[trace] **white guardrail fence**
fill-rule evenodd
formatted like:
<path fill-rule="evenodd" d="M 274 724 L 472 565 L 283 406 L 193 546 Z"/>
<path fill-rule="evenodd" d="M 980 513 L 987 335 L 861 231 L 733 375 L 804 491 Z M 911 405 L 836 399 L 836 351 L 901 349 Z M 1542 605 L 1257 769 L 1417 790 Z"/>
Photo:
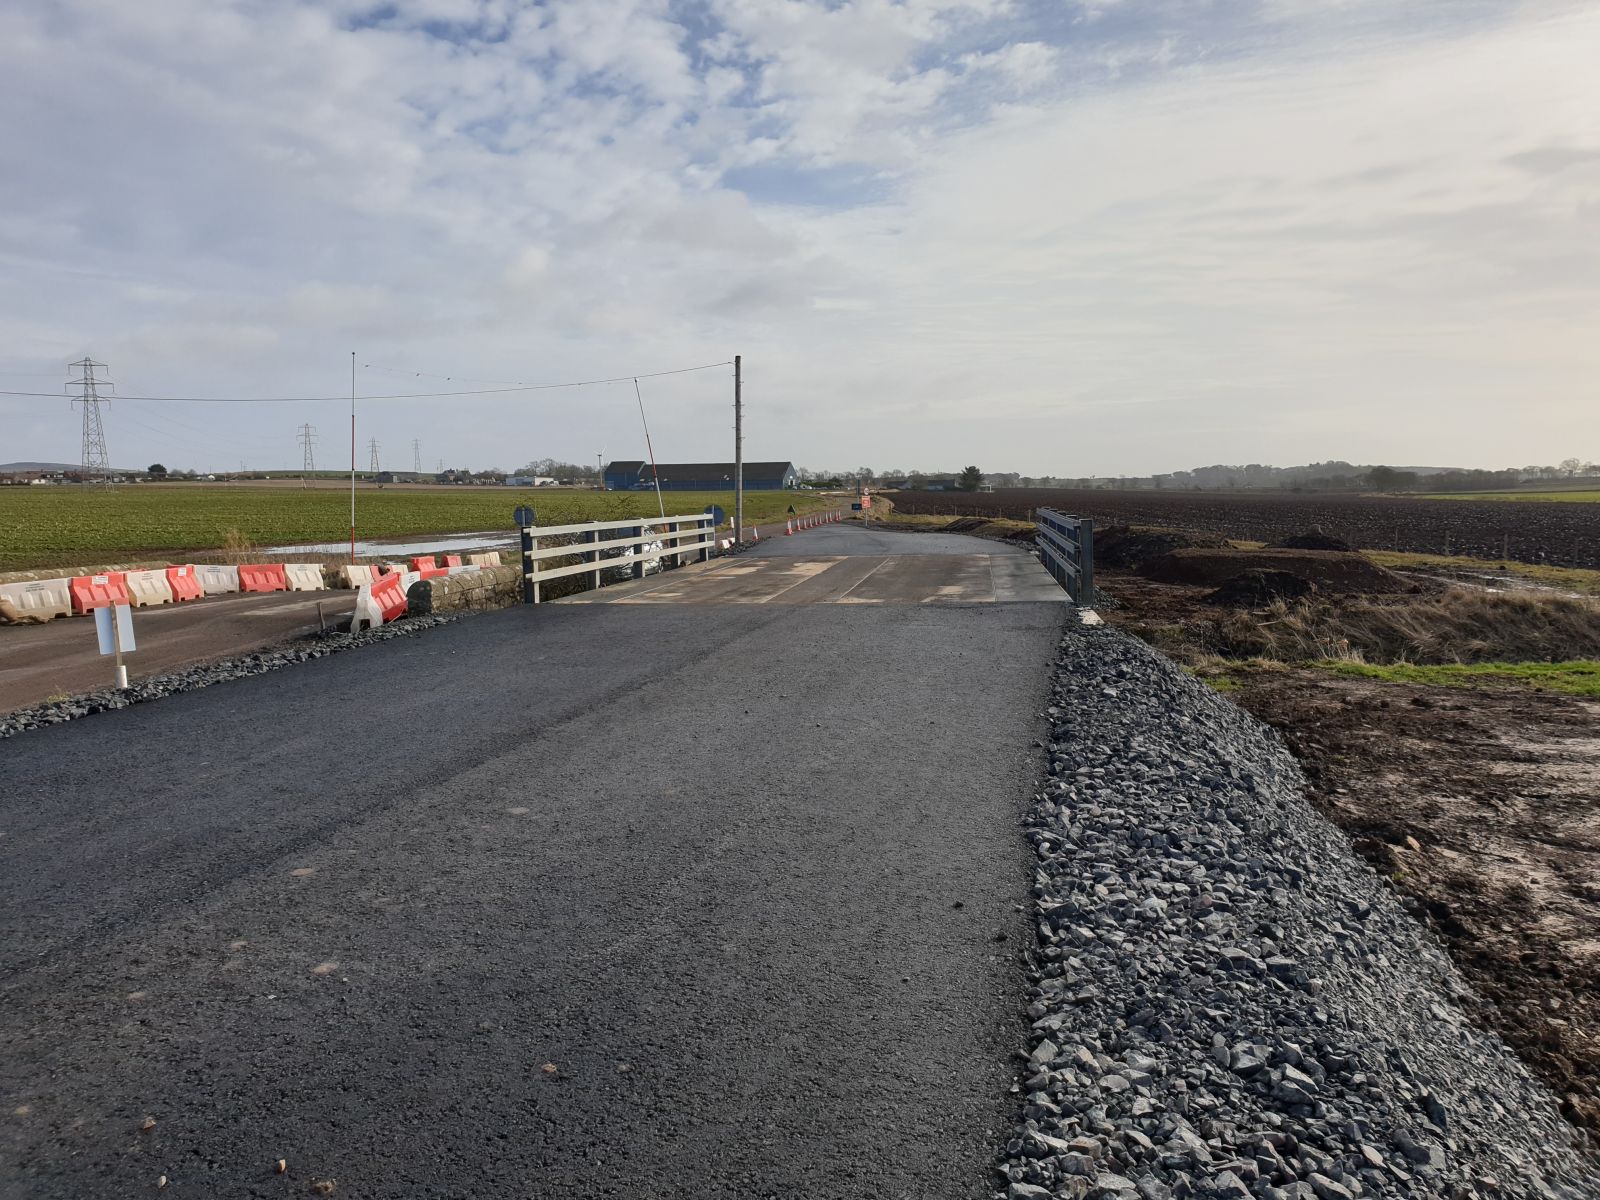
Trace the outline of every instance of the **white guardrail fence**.
<path fill-rule="evenodd" d="M 1092 607 L 1095 602 L 1093 559 L 1094 520 L 1087 518 L 1076 518 L 1052 509 L 1040 508 L 1035 511 L 1036 542 L 1044 566 L 1067 592 L 1072 602 L 1080 607 Z"/>
<path fill-rule="evenodd" d="M 707 561 L 716 547 L 716 516 L 708 513 L 648 519 L 637 518 L 557 526 L 522 525 L 521 538 L 525 603 L 541 603 L 543 584 L 564 577 L 591 574 L 593 588 L 602 587 L 602 573 L 621 569 L 632 578 L 644 578 L 650 563 L 681 565 L 688 560 Z M 547 568 L 543 566 L 547 560 L 579 557 L 583 561 Z M 549 540 L 559 538 L 560 544 L 551 545 Z"/>

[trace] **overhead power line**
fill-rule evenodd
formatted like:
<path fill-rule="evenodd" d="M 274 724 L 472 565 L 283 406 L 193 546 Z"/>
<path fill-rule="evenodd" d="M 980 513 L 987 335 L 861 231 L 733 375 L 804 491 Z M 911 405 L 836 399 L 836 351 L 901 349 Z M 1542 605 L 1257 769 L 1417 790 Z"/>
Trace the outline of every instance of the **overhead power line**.
<path fill-rule="evenodd" d="M 402 400 L 503 394 L 624 383 L 637 379 L 655 378 L 731 366 L 731 360 L 685 368 L 588 380 L 430 393 L 375 394 L 355 397 L 359 400 Z M 118 396 L 121 401 L 181 402 L 188 403 L 315 403 L 346 402 L 352 398 L 345 396 L 282 397 L 189 397 L 167 396 Z M 0 395 L 49 398 L 57 398 L 58 394 L 0 389 Z"/>

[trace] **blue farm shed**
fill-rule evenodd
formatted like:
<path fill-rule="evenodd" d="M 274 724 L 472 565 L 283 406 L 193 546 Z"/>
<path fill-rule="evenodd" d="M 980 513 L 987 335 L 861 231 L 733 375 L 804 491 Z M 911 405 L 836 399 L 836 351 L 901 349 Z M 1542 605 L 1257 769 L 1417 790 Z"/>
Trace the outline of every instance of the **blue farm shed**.
<path fill-rule="evenodd" d="M 657 464 L 661 490 L 728 491 L 733 489 L 735 465 L 729 463 Z M 784 490 L 798 487 L 799 478 L 792 462 L 747 462 L 742 466 L 745 490 Z M 603 475 L 606 489 L 622 491 L 644 488 L 654 489 L 655 483 L 649 463 L 642 461 L 615 461 L 604 466 Z"/>

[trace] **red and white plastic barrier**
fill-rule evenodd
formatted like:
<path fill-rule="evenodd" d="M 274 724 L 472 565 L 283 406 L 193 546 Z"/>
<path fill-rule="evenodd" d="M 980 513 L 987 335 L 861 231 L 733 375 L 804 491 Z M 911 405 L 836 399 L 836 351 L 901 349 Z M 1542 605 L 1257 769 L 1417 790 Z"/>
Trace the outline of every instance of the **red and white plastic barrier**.
<path fill-rule="evenodd" d="M 123 573 L 114 572 L 103 575 L 74 577 L 70 582 L 69 587 L 74 612 L 80 614 L 86 613 L 98 608 L 116 604 L 129 605 L 130 600 Z"/>
<path fill-rule="evenodd" d="M 239 565 L 240 590 L 247 593 L 264 593 L 289 590 L 284 564 Z"/>
<path fill-rule="evenodd" d="M 183 602 L 201 598 L 204 593 L 203 587 L 196 574 L 196 567 L 186 565 L 169 567 L 165 572 L 169 589 L 175 602 Z"/>

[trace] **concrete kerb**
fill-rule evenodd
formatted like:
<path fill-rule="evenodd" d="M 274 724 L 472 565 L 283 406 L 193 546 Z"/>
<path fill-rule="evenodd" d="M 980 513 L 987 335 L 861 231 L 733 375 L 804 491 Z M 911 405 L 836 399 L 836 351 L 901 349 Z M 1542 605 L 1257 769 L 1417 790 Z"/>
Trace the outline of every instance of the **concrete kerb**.
<path fill-rule="evenodd" d="M 513 606 L 521 601 L 521 572 L 519 567 L 502 564 L 414 582 L 406 590 L 409 615 L 492 609 Z"/>

